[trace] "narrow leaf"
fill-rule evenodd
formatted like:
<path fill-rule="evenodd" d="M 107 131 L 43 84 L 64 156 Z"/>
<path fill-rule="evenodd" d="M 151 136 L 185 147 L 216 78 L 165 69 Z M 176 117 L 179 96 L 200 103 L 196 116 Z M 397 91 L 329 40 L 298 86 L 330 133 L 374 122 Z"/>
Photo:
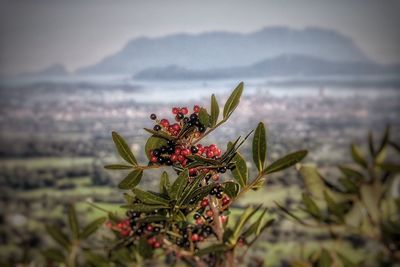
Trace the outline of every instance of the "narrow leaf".
<path fill-rule="evenodd" d="M 231 198 L 235 198 L 237 195 L 239 191 L 239 184 L 234 182 L 229 181 L 224 183 L 223 184 L 224 192 Z"/>
<path fill-rule="evenodd" d="M 199 119 L 201 123 L 202 124 L 206 127 L 208 127 L 209 126 L 210 116 L 207 112 L 208 111 L 204 108 L 200 108 L 199 115 Z"/>
<path fill-rule="evenodd" d="M 354 161 L 360 165 L 365 168 L 367 167 L 367 163 L 363 154 L 361 150 L 357 145 L 353 144 L 351 146 L 351 153 Z"/>
<path fill-rule="evenodd" d="M 238 151 L 232 160 L 235 162 L 235 167 L 232 171 L 232 174 L 235 180 L 243 187 L 245 187 L 247 183 L 248 177 L 248 170 L 246 162 L 240 154 Z"/>
<path fill-rule="evenodd" d="M 167 141 L 166 140 L 155 136 L 150 136 L 152 137 L 149 137 L 145 145 L 145 149 L 146 155 L 148 158 L 149 160 L 151 157 L 151 151 L 162 146 L 167 145 Z"/>
<path fill-rule="evenodd" d="M 137 165 L 137 162 L 132 152 L 124 139 L 118 133 L 113 131 L 112 134 L 112 138 L 115 144 L 119 154 L 122 158 L 133 165 Z"/>
<path fill-rule="evenodd" d="M 196 253 L 197 256 L 201 256 L 206 255 L 210 253 L 217 253 L 226 251 L 230 248 L 227 245 L 223 244 L 214 244 L 205 248 L 201 249 L 198 251 Z"/>
<path fill-rule="evenodd" d="M 219 107 L 217 100 L 214 94 L 212 94 L 211 99 L 211 108 L 210 125 L 211 127 L 215 127 L 216 123 L 217 125 L 220 110 Z"/>
<path fill-rule="evenodd" d="M 53 239 L 55 241 L 60 245 L 67 249 L 68 249 L 70 245 L 70 241 L 68 237 L 57 228 L 55 226 L 47 225 L 46 228 L 46 230 Z"/>
<path fill-rule="evenodd" d="M 52 260 L 56 262 L 60 262 L 60 263 L 65 261 L 65 257 L 62 251 L 58 249 L 52 248 L 42 251 L 41 254 L 47 259 L 48 259 Z"/>
<path fill-rule="evenodd" d="M 276 172 L 285 169 L 294 165 L 299 162 L 306 156 L 308 152 L 305 150 L 301 150 L 286 155 L 283 157 L 277 160 L 268 166 L 263 172 L 264 174 L 268 174 Z"/>
<path fill-rule="evenodd" d="M 327 250 L 323 249 L 322 250 L 322 251 L 318 261 L 318 267 L 331 267 L 333 262 L 332 258 Z"/>
<path fill-rule="evenodd" d="M 168 208 L 167 207 L 166 205 L 157 205 L 139 204 L 134 204 L 130 205 L 126 205 L 121 207 L 126 208 L 134 212 L 152 212 L 156 210 Z"/>
<path fill-rule="evenodd" d="M 181 172 L 174 182 L 171 187 L 170 192 L 171 199 L 172 199 L 176 200 L 180 198 L 183 191 L 188 182 L 188 177 L 189 177 L 188 173 L 188 169 L 185 169 L 185 170 Z"/>
<path fill-rule="evenodd" d="M 139 169 L 135 170 L 134 170 L 127 175 L 118 185 L 119 188 L 122 189 L 129 190 L 127 189 L 132 189 L 136 186 L 138 185 L 141 180 L 143 174 L 143 170 Z"/>
<path fill-rule="evenodd" d="M 131 165 L 117 164 L 111 164 L 109 165 L 105 165 L 104 167 L 105 169 L 114 170 L 118 170 L 131 169 L 135 167 Z"/>
<path fill-rule="evenodd" d="M 313 200 L 307 194 L 303 193 L 302 195 L 302 199 L 307 211 L 314 217 L 318 219 L 321 219 L 321 213 L 319 208 Z"/>
<path fill-rule="evenodd" d="M 74 237 L 75 238 L 77 239 L 79 235 L 79 225 L 78 223 L 76 211 L 74 206 L 73 205 L 69 205 L 68 210 L 68 219 L 70 228 L 72 233 Z"/>
<path fill-rule="evenodd" d="M 161 176 L 159 189 L 160 191 L 160 193 L 167 194 L 168 196 L 168 191 L 170 187 L 170 183 L 169 178 L 167 172 L 164 171 Z"/>
<path fill-rule="evenodd" d="M 390 133 L 390 128 L 388 125 L 385 129 L 385 131 L 382 138 L 380 145 L 376 153 L 377 156 L 384 148 L 385 148 L 389 141 Z"/>
<path fill-rule="evenodd" d="M 335 202 L 329 195 L 325 190 L 324 192 L 324 197 L 327 204 L 328 210 L 328 211 L 337 217 L 340 222 L 344 222 L 344 214 L 342 209 L 340 205 Z"/>
<path fill-rule="evenodd" d="M 82 239 L 86 239 L 87 238 L 99 229 L 99 227 L 101 227 L 107 219 L 106 217 L 101 217 L 93 221 L 84 227 L 80 235 L 81 240 Z"/>
<path fill-rule="evenodd" d="M 359 180 L 363 179 L 363 174 L 358 171 L 352 168 L 345 166 L 342 165 L 338 166 L 339 170 L 347 177 L 349 178 L 353 178 L 355 181 L 359 181 Z"/>
<path fill-rule="evenodd" d="M 373 139 L 373 135 L 372 131 L 369 131 L 368 138 L 368 142 L 370 154 L 373 158 L 374 157 L 376 152 L 375 151 L 374 143 Z"/>
<path fill-rule="evenodd" d="M 169 200 L 166 199 L 158 195 L 148 191 L 144 191 L 138 188 L 135 188 L 132 190 L 136 197 L 144 203 L 147 204 L 153 204 L 158 205 L 156 204 L 166 205 L 166 207 L 169 203 Z"/>
<path fill-rule="evenodd" d="M 253 154 L 253 159 L 258 170 L 259 170 L 260 173 L 264 168 L 267 150 L 266 133 L 264 125 L 261 121 L 257 127 L 254 134 L 252 146 Z"/>
<path fill-rule="evenodd" d="M 278 203 L 279 202 L 274 202 L 277 207 L 287 215 L 295 220 L 301 224 L 304 224 L 304 222 L 297 216 L 286 208 Z"/>
<path fill-rule="evenodd" d="M 240 98 L 242 94 L 243 90 L 243 82 L 240 82 L 239 84 L 232 93 L 228 99 L 224 106 L 223 115 L 223 116 L 225 120 L 229 118 L 234 111 L 238 105 L 240 101 Z"/>

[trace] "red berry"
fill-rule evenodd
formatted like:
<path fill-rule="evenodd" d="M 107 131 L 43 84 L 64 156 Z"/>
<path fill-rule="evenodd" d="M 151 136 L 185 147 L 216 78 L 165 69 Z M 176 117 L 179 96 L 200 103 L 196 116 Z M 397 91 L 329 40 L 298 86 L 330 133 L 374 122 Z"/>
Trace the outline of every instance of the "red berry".
<path fill-rule="evenodd" d="M 162 119 L 160 122 L 160 124 L 164 127 L 168 127 L 169 125 L 169 121 L 165 119 Z"/>
<path fill-rule="evenodd" d="M 156 243 L 157 241 L 158 240 L 154 237 L 152 237 L 147 240 L 147 241 L 149 245 L 152 245 Z"/>
<path fill-rule="evenodd" d="M 152 225 L 148 225 L 146 228 L 147 231 L 152 232 L 153 230 L 153 226 Z"/>
<path fill-rule="evenodd" d="M 175 152 L 173 152 L 177 155 L 180 155 L 181 151 L 181 149 L 179 148 L 175 148 Z"/>
<path fill-rule="evenodd" d="M 207 154 L 206 154 L 208 158 L 210 158 L 214 157 L 214 152 L 210 151 L 208 151 Z"/>
<path fill-rule="evenodd" d="M 190 150 L 188 149 L 183 149 L 180 154 L 184 156 L 186 156 L 190 155 Z"/>
<path fill-rule="evenodd" d="M 152 156 L 150 160 L 152 163 L 156 163 L 157 161 L 157 157 L 156 156 Z"/>
<path fill-rule="evenodd" d="M 204 146 L 202 144 L 198 144 L 196 145 L 198 149 L 202 148 Z"/>
<path fill-rule="evenodd" d="M 187 164 L 187 159 L 184 159 L 184 160 L 181 164 L 184 168 Z"/>
<path fill-rule="evenodd" d="M 213 216 L 213 212 L 210 210 L 209 209 L 206 213 L 206 216 L 211 217 Z"/>
<path fill-rule="evenodd" d="M 199 235 L 197 234 L 193 234 L 191 238 L 192 241 L 198 241 L 199 239 Z"/>
<path fill-rule="evenodd" d="M 221 156 L 222 151 L 220 149 L 216 149 L 214 152 L 215 156 Z"/>
<path fill-rule="evenodd" d="M 181 108 L 180 112 L 185 115 L 188 114 L 188 110 L 187 107 L 182 107 L 184 108 Z"/>
<path fill-rule="evenodd" d="M 198 218 L 196 221 L 196 224 L 201 225 L 199 224 L 203 224 L 203 219 L 202 218 Z"/>
<path fill-rule="evenodd" d="M 129 236 L 131 232 L 131 230 L 129 229 L 125 229 L 127 230 L 123 230 L 119 233 L 123 236 Z"/>
<path fill-rule="evenodd" d="M 178 158 L 178 161 L 182 163 L 183 162 L 185 161 L 185 157 L 181 155 L 178 155 L 177 160 Z"/>
<path fill-rule="evenodd" d="M 222 223 L 226 223 L 228 218 L 226 217 L 228 216 L 223 215 L 221 217 L 220 215 L 221 221 Z"/>
<path fill-rule="evenodd" d="M 170 158 L 172 162 L 176 162 L 178 160 L 178 156 L 174 154 L 172 154 Z"/>
<path fill-rule="evenodd" d="M 206 207 L 210 204 L 209 203 L 208 199 L 203 199 L 201 202 L 201 207 L 205 208 Z"/>
<path fill-rule="evenodd" d="M 217 148 L 215 144 L 211 144 L 209 147 L 210 150 L 214 152 L 216 148 Z"/>
<path fill-rule="evenodd" d="M 197 113 L 200 111 L 200 107 L 197 105 L 196 104 L 193 108 L 193 110 L 196 114 Z"/>
<path fill-rule="evenodd" d="M 179 124 L 176 123 L 172 125 L 172 129 L 175 131 L 179 131 L 181 128 Z"/>
<path fill-rule="evenodd" d="M 179 109 L 177 107 L 173 107 L 172 109 L 172 113 L 176 115 L 177 114 L 179 113 Z"/>
<path fill-rule="evenodd" d="M 191 176 L 195 176 L 197 173 L 197 169 L 195 168 L 190 168 L 189 171 L 189 175 Z"/>
<path fill-rule="evenodd" d="M 161 246 L 160 241 L 159 243 L 158 241 L 154 243 L 153 246 L 155 248 L 160 248 Z"/>

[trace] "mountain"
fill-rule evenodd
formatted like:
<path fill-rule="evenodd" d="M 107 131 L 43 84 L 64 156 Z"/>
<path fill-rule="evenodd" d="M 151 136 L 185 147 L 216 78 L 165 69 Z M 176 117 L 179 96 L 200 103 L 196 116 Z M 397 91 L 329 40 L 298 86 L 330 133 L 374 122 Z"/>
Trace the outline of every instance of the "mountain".
<path fill-rule="evenodd" d="M 142 38 L 134 39 L 127 43 L 123 49 L 110 56 L 106 57 L 96 64 L 79 69 L 75 73 L 82 74 L 133 74 L 145 69 L 156 67 L 163 67 L 175 65 L 194 70 L 204 70 L 212 68 L 223 68 L 244 66 L 254 64 L 262 59 L 271 58 L 284 54 L 299 54 L 337 62 L 343 61 L 350 62 L 370 62 L 368 58 L 354 43 L 350 38 L 332 30 L 317 28 L 293 29 L 285 27 L 268 27 L 258 31 L 247 34 L 228 32 L 212 32 L 197 34 L 177 34 L 156 38 Z"/>
<path fill-rule="evenodd" d="M 64 65 L 57 63 L 55 63 L 41 70 L 34 72 L 30 72 L 22 73 L 19 75 L 17 76 L 26 77 L 48 77 L 61 76 L 65 76 L 70 74 L 67 70 Z"/>
<path fill-rule="evenodd" d="M 316 57 L 293 54 L 291 55 L 283 55 L 263 60 L 247 66 L 240 67 L 218 68 L 206 70 L 194 70 L 185 68 L 180 66 L 172 65 L 165 67 L 151 68 L 138 72 L 134 77 L 135 79 L 150 80 L 171 80 L 194 79 L 223 79 L 234 78 L 238 79 L 249 78 L 263 78 L 275 76 L 298 77 L 310 77 L 343 75 L 347 76 L 378 75 L 400 75 L 400 65 L 382 65 L 371 62 L 338 62 L 322 59 Z"/>

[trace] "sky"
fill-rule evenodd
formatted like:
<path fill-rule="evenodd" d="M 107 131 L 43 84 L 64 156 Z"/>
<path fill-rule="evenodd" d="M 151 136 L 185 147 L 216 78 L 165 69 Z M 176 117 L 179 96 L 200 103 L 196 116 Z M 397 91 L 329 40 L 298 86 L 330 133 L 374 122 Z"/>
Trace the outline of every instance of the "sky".
<path fill-rule="evenodd" d="M 157 37 L 179 32 L 193 33 L 220 30 L 248 33 L 269 26 L 287 26 L 295 28 L 314 26 L 336 30 L 352 38 L 359 47 L 371 58 L 380 63 L 400 63 L 400 1 L 352 0 L 292 0 L 203 0 L 199 1 L 189 0 L 70 0 L 0 0 L 0 75 L 14 75 L 18 73 L 38 70 L 54 63 L 62 63 L 71 71 L 83 66 L 94 64 L 104 57 L 120 50 L 129 40 L 141 36 Z"/>

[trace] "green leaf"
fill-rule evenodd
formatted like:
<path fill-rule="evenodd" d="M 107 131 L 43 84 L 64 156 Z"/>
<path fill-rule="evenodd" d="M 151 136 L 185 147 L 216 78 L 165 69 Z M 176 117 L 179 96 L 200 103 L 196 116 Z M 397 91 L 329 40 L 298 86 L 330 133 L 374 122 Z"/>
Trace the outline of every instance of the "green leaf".
<path fill-rule="evenodd" d="M 83 229 L 80 235 L 81 240 L 82 239 L 86 239 L 87 238 L 99 229 L 99 227 L 101 227 L 107 219 L 107 217 L 101 217 L 97 219 L 86 225 Z"/>
<path fill-rule="evenodd" d="M 217 125 L 220 110 L 219 107 L 217 100 L 214 94 L 212 94 L 211 99 L 211 108 L 210 125 L 211 127 L 215 127 L 216 123 Z"/>
<path fill-rule="evenodd" d="M 348 178 L 339 178 L 338 180 L 340 184 L 344 187 L 347 193 L 357 193 L 359 190 L 359 188 L 357 184 L 350 179 Z"/>
<path fill-rule="evenodd" d="M 135 167 L 131 165 L 117 164 L 111 164 L 109 165 L 105 165 L 104 167 L 105 169 L 114 170 L 120 170 L 131 169 Z"/>
<path fill-rule="evenodd" d="M 126 208 L 127 208 L 134 212 L 152 212 L 159 209 L 164 209 L 168 207 L 165 205 L 156 205 L 138 204 L 133 204 L 131 205 L 126 205 L 121 207 Z"/>
<path fill-rule="evenodd" d="M 169 202 L 170 201 L 154 193 L 148 191 L 144 191 L 138 188 L 135 188 L 132 190 L 136 197 L 144 203 L 147 204 L 155 204 L 155 205 L 159 204 L 163 205 L 168 206 Z"/>
<path fill-rule="evenodd" d="M 373 134 L 370 130 L 368 136 L 368 142 L 370 154 L 373 158 L 374 157 L 376 152 L 375 151 L 373 139 Z"/>
<path fill-rule="evenodd" d="M 345 166 L 341 165 L 337 167 L 339 168 L 339 169 L 346 177 L 350 178 L 354 178 L 355 181 L 359 181 L 363 179 L 363 174 L 358 171 L 352 168 Z"/>
<path fill-rule="evenodd" d="M 360 165 L 365 168 L 367 168 L 367 163 L 363 154 L 361 150 L 357 145 L 353 144 L 351 146 L 351 152 L 353 160 Z"/>
<path fill-rule="evenodd" d="M 378 224 L 381 214 L 379 207 L 380 199 L 380 194 L 379 190 L 372 185 L 362 185 L 360 189 L 360 193 L 363 203 L 366 208 L 368 213 L 371 217 L 374 222 Z"/>
<path fill-rule="evenodd" d="M 156 131 L 151 129 L 145 128 L 143 129 L 148 132 L 149 133 L 150 133 L 155 137 L 161 138 L 167 140 L 174 140 L 175 138 L 171 136 L 167 133 L 160 130 L 161 131 Z"/>
<path fill-rule="evenodd" d="M 206 164 L 214 165 L 218 165 L 221 163 L 218 160 L 206 158 L 199 155 L 190 155 L 188 156 L 187 157 L 187 158 L 193 160 L 195 162 L 200 162 Z"/>
<path fill-rule="evenodd" d="M 208 111 L 204 108 L 200 108 L 199 115 L 199 119 L 201 123 L 202 124 L 206 127 L 208 127 L 209 126 L 210 116 L 207 112 Z"/>
<path fill-rule="evenodd" d="M 331 267 L 333 262 L 333 260 L 328 251 L 324 249 L 323 248 L 319 258 L 318 263 L 318 267 Z"/>
<path fill-rule="evenodd" d="M 264 185 L 266 180 L 265 178 L 261 178 L 259 179 L 251 186 L 251 190 L 256 191 L 260 189 L 261 187 L 262 189 Z"/>
<path fill-rule="evenodd" d="M 336 254 L 340 259 L 342 263 L 343 267 L 357 267 L 358 265 L 349 260 L 349 259 L 342 254 L 338 252 L 336 252 Z"/>
<path fill-rule="evenodd" d="M 204 178 L 206 174 L 203 174 L 196 176 L 194 179 L 184 190 L 182 197 L 179 198 L 177 203 L 180 205 L 185 203 L 189 201 L 194 191 L 199 188 L 199 185 Z"/>
<path fill-rule="evenodd" d="M 325 188 L 324 183 L 316 167 L 312 165 L 308 164 L 301 164 L 301 167 L 299 168 L 299 172 L 302 177 L 305 184 L 307 191 L 317 198 L 322 198 L 323 196 L 323 192 Z"/>
<path fill-rule="evenodd" d="M 146 223 L 153 222 L 166 221 L 169 219 L 165 216 L 161 215 L 149 215 L 143 218 L 136 219 L 137 222 Z"/>
<path fill-rule="evenodd" d="M 178 200 L 181 196 L 186 185 L 187 185 L 189 176 L 188 171 L 188 169 L 185 169 L 185 170 L 181 172 L 172 185 L 170 191 L 170 195 L 171 199 Z"/>
<path fill-rule="evenodd" d="M 343 210 L 340 205 L 335 202 L 329 195 L 325 190 L 324 192 L 324 197 L 327 204 L 328 210 L 328 211 L 336 216 L 340 222 L 344 223 L 344 214 Z"/>
<path fill-rule="evenodd" d="M 76 240 L 79 236 L 79 223 L 78 223 L 76 211 L 74 206 L 73 205 L 69 205 L 68 210 L 68 219 L 70 228 L 73 235 Z"/>
<path fill-rule="evenodd" d="M 263 212 L 260 215 L 256 221 L 251 224 L 242 234 L 241 236 L 242 236 L 245 238 L 249 237 L 250 235 L 255 234 L 257 235 L 257 231 L 260 227 L 262 224 L 263 219 L 268 209 L 269 208 L 264 208 Z"/>
<path fill-rule="evenodd" d="M 274 202 L 277 207 L 287 215 L 295 220 L 301 224 L 304 224 L 304 222 L 297 216 L 286 208 L 278 203 L 279 202 Z"/>
<path fill-rule="evenodd" d="M 388 125 L 385 129 L 385 131 L 382 138 L 380 145 L 376 153 L 377 156 L 387 145 L 389 141 L 390 133 L 390 128 Z"/>
<path fill-rule="evenodd" d="M 118 185 L 118 186 L 120 189 L 124 189 L 126 190 L 135 188 L 135 186 L 137 186 L 141 180 L 143 174 L 143 170 L 139 169 L 135 170 L 134 170 L 127 175 Z"/>
<path fill-rule="evenodd" d="M 147 239 L 146 237 L 141 237 L 139 241 L 138 248 L 139 253 L 143 258 L 148 259 L 152 257 L 153 253 L 153 248 L 148 244 Z"/>
<path fill-rule="evenodd" d="M 161 194 L 162 193 L 168 195 L 168 192 L 170 187 L 170 183 L 169 178 L 167 172 L 164 171 L 161 176 L 159 188 Z"/>
<path fill-rule="evenodd" d="M 240 82 L 239 84 L 232 93 L 228 99 L 224 106 L 223 115 L 223 116 L 225 120 L 229 118 L 234 111 L 238 105 L 240 101 L 240 98 L 242 94 L 243 90 L 243 82 Z"/>
<path fill-rule="evenodd" d="M 399 173 L 400 171 L 400 165 L 395 163 L 391 163 L 387 162 L 388 163 L 382 163 L 378 165 L 381 169 L 389 172 L 395 173 Z"/>
<path fill-rule="evenodd" d="M 235 161 L 235 168 L 231 171 L 234 178 L 242 187 L 245 187 L 247 183 L 248 177 L 248 170 L 246 162 L 240 154 L 241 153 L 237 152 L 233 159 L 234 163 Z"/>
<path fill-rule="evenodd" d="M 201 256 L 206 255 L 210 253 L 217 253 L 227 251 L 229 248 L 230 247 L 224 244 L 213 244 L 213 245 L 203 248 L 196 252 L 197 257 L 198 256 Z"/>
<path fill-rule="evenodd" d="M 137 165 L 137 162 L 132 152 L 126 142 L 117 132 L 113 131 L 112 134 L 112 138 L 116 146 L 118 152 L 121 157 L 129 163 L 133 165 Z"/>
<path fill-rule="evenodd" d="M 313 200 L 307 194 L 303 193 L 302 195 L 302 199 L 308 213 L 314 217 L 318 219 L 321 219 L 321 213 L 319 208 Z"/>
<path fill-rule="evenodd" d="M 301 150 L 286 155 L 283 157 L 275 161 L 266 168 L 263 172 L 263 174 L 268 174 L 276 172 L 285 169 L 294 165 L 299 162 L 306 156 L 308 152 L 305 150 Z"/>
<path fill-rule="evenodd" d="M 264 125 L 261 121 L 257 127 L 254 134 L 252 146 L 253 155 L 253 159 L 257 168 L 260 173 L 264 168 L 265 160 L 266 158 L 267 148 L 266 133 Z"/>
<path fill-rule="evenodd" d="M 261 205 L 259 205 L 259 206 L 255 208 L 251 207 L 246 208 L 245 210 L 240 217 L 238 221 L 233 229 L 233 233 L 229 241 L 231 244 L 235 244 L 241 233 L 243 228 L 249 219 L 260 209 Z"/>
<path fill-rule="evenodd" d="M 69 249 L 70 243 L 71 245 L 69 238 L 57 228 L 55 226 L 47 225 L 46 228 L 46 230 L 53 239 L 55 241 L 60 245 L 67 249 Z"/>
<path fill-rule="evenodd" d="M 188 200 L 192 199 L 196 202 L 202 199 L 208 195 L 212 189 L 216 187 L 217 186 L 213 183 L 210 184 L 206 186 L 201 187 L 197 189 L 191 194 L 187 197 Z"/>
<path fill-rule="evenodd" d="M 228 182 L 223 183 L 224 192 L 231 198 L 236 198 L 237 195 L 239 191 L 239 184 L 235 182 L 228 181 Z"/>
<path fill-rule="evenodd" d="M 151 154 L 150 152 L 155 149 L 160 147 L 163 146 L 167 145 L 167 141 L 166 140 L 155 136 L 150 136 L 152 137 L 149 137 L 145 145 L 145 151 L 148 158 L 149 159 L 151 158 Z"/>
<path fill-rule="evenodd" d="M 84 251 L 83 253 L 87 262 L 88 264 L 89 262 L 92 266 L 99 267 L 106 267 L 110 266 L 107 259 L 101 255 L 96 254 L 90 251 Z"/>
<path fill-rule="evenodd" d="M 52 248 L 42 251 L 41 254 L 47 259 L 48 259 L 52 260 L 56 262 L 60 262 L 60 263 L 65 261 L 65 257 L 62 251 L 58 249 Z"/>

